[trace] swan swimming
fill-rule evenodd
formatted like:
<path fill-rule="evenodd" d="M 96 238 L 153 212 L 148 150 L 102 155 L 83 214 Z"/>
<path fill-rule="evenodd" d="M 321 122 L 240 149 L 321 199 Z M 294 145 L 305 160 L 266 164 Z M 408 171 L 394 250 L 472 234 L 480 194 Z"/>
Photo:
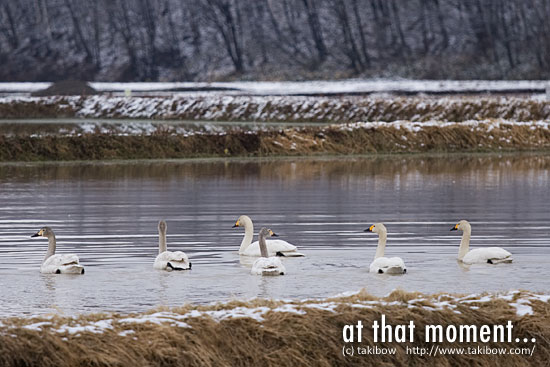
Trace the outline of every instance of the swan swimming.
<path fill-rule="evenodd" d="M 183 251 L 167 251 L 166 236 L 167 229 L 167 225 L 165 221 L 161 220 L 158 225 L 159 237 L 159 253 L 155 260 L 153 267 L 158 270 L 165 270 L 169 271 L 176 270 L 190 270 L 192 266 L 191 261 L 190 263 L 188 257 Z"/>
<path fill-rule="evenodd" d="M 406 267 L 403 260 L 398 257 L 394 257 L 390 258 L 384 257 L 387 235 L 387 228 L 381 223 L 376 223 L 363 231 L 377 233 L 379 236 L 378 244 L 374 259 L 370 266 L 369 271 L 373 273 L 400 274 L 406 273 Z"/>
<path fill-rule="evenodd" d="M 56 246 L 56 239 L 53 230 L 49 227 L 43 227 L 36 233 L 31 236 L 31 238 L 40 236 L 48 238 L 48 249 L 40 269 L 40 272 L 46 274 L 84 274 L 84 267 L 80 265 L 78 256 L 74 254 L 55 254 Z"/>
<path fill-rule="evenodd" d="M 271 230 L 264 227 L 260 231 L 258 235 L 259 240 L 259 244 L 261 255 L 254 263 L 251 270 L 251 274 L 258 275 L 267 275 L 271 276 L 276 275 L 284 275 L 286 270 L 279 257 L 274 257 L 276 256 L 269 257 L 266 242 L 266 236 L 272 236 L 277 237 L 277 235 Z"/>
<path fill-rule="evenodd" d="M 480 248 L 469 251 L 469 246 L 471 235 L 471 226 L 469 222 L 465 220 L 460 220 L 454 227 L 449 230 L 452 231 L 459 230 L 463 231 L 457 259 L 465 264 L 487 263 L 489 264 L 506 263 L 511 263 L 513 260 L 511 253 L 499 247 Z"/>
<path fill-rule="evenodd" d="M 252 221 L 247 215 L 241 215 L 232 228 L 239 227 L 244 227 L 245 231 L 245 234 L 239 249 L 239 255 L 257 257 L 261 256 L 260 248 L 258 240 L 252 243 L 254 229 Z M 305 256 L 304 254 L 297 252 L 297 247 L 283 240 L 267 240 L 266 243 L 269 256 L 277 256 L 298 257 Z"/>

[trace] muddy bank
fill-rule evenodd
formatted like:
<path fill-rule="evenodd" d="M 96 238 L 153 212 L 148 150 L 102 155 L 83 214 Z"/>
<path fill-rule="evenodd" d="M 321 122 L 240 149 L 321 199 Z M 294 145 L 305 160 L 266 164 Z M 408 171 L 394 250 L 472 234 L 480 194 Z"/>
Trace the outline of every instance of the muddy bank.
<path fill-rule="evenodd" d="M 378 97 L 352 97 L 254 96 L 233 96 L 227 95 L 151 97 L 118 97 L 102 95 L 83 97 L 8 97 L 0 98 L 0 119 L 17 118 L 70 118 L 74 117 L 99 118 L 125 118 L 218 121 L 313 122 L 336 123 L 366 121 L 396 121 L 400 120 L 421 121 L 454 121 L 458 122 L 470 120 L 503 119 L 522 121 L 544 120 L 550 118 L 550 101 L 540 99 L 521 97 Z"/>
<path fill-rule="evenodd" d="M 364 292 L 329 299 L 301 301 L 254 300 L 249 302 L 234 301 L 206 306 L 188 306 L 172 309 L 160 309 L 142 314 L 90 314 L 74 318 L 54 315 L 25 318 L 12 318 L 0 320 L 0 361 L 3 366 L 67 366 L 92 365 L 96 366 L 179 365 L 195 366 L 256 365 L 344 366 L 348 365 L 437 366 L 446 365 L 509 366 L 544 365 L 550 357 L 550 296 L 514 291 L 503 294 L 462 296 L 448 294 L 426 295 L 396 291 L 384 298 L 373 297 Z M 472 324 L 477 331 L 483 325 L 507 325 L 510 320 L 511 334 L 483 342 L 477 339 L 450 342 L 445 339 L 435 342 L 426 329 L 426 325 L 440 325 L 444 329 Z M 388 342 L 374 341 L 373 321 L 381 321 L 382 313 L 390 325 L 407 325 L 412 321 L 415 326 L 412 342 Z M 429 355 L 407 353 L 407 348 L 416 347 L 428 351 L 435 345 L 441 349 L 450 347 L 461 348 L 501 348 L 502 354 L 462 354 L 456 351 Z M 359 320 L 364 324 L 361 342 L 344 343 L 343 330 L 346 325 L 356 325 Z M 342 356 L 343 346 L 358 348 L 378 347 L 387 349 L 385 354 Z"/>
<path fill-rule="evenodd" d="M 249 130 L 238 128 L 190 130 L 180 126 L 152 126 L 150 130 L 138 130 L 134 133 L 120 132 L 116 126 L 99 126 L 86 132 L 60 130 L 56 132 L 47 129 L 33 132 L 27 130 L 16 133 L 5 130 L 0 137 L 0 161 L 88 160 L 178 158 L 249 156 L 254 157 L 341 154 L 467 152 L 524 151 L 550 151 L 550 130 L 548 122 L 469 121 L 460 123 L 420 123 L 406 122 L 384 123 L 361 123 L 312 127 Z"/>

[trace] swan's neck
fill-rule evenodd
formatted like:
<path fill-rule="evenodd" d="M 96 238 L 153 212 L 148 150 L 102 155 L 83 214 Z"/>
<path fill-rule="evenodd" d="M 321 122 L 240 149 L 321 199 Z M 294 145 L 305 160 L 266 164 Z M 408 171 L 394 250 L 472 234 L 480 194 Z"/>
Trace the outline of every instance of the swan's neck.
<path fill-rule="evenodd" d="M 259 238 L 259 242 L 260 252 L 262 257 L 268 257 L 268 253 L 266 241 L 264 236 L 260 236 Z"/>
<path fill-rule="evenodd" d="M 245 220 L 244 223 L 245 234 L 242 241 L 239 249 L 239 253 L 243 253 L 248 247 L 252 243 L 253 237 L 254 229 L 252 221 L 248 220 Z"/>
<path fill-rule="evenodd" d="M 387 237 L 387 233 L 383 233 L 379 234 L 379 237 L 377 249 L 375 255 L 375 259 L 384 256 L 385 249 Z"/>
<path fill-rule="evenodd" d="M 471 229 L 465 229 L 463 233 L 459 249 L 458 258 L 460 260 L 462 260 L 469 250 L 469 246 L 471 235 Z"/>
<path fill-rule="evenodd" d="M 48 249 L 44 259 L 44 262 L 50 257 L 55 254 L 56 246 L 56 239 L 54 234 L 50 234 L 47 238 L 48 238 Z"/>
<path fill-rule="evenodd" d="M 166 234 L 167 233 L 163 231 L 159 231 L 159 254 L 164 252 L 167 251 Z"/>

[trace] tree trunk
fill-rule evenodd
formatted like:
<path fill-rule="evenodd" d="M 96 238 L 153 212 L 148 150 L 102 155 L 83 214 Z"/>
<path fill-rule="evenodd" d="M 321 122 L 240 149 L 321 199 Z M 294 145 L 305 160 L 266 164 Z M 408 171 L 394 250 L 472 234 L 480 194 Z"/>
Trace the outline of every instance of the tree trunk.
<path fill-rule="evenodd" d="M 93 55 L 83 34 L 80 23 L 79 19 L 76 14 L 71 0 L 64 0 L 66 6 L 69 12 L 72 21 L 76 36 L 77 45 L 80 45 L 84 49 L 86 56 L 86 61 L 91 63 L 94 59 Z"/>
<path fill-rule="evenodd" d="M 358 4 L 358 0 L 352 0 L 354 14 L 359 32 L 361 44 L 361 50 L 364 60 L 364 61 L 366 67 L 370 67 L 370 57 L 368 53 L 368 50 L 366 40 L 365 33 L 359 11 Z"/>
<path fill-rule="evenodd" d="M 16 49 L 19 45 L 19 41 L 17 32 L 14 19 L 10 8 L 9 3 L 5 3 L 3 8 L 7 18 L 8 22 L 8 26 L 6 29 L 7 38 L 9 42 L 13 49 Z"/>
<path fill-rule="evenodd" d="M 315 0 L 302 0 L 305 7 L 309 26 L 314 42 L 317 52 L 318 57 L 318 61 L 320 64 L 324 62 L 328 54 L 324 41 L 319 20 L 317 9 L 315 4 Z"/>

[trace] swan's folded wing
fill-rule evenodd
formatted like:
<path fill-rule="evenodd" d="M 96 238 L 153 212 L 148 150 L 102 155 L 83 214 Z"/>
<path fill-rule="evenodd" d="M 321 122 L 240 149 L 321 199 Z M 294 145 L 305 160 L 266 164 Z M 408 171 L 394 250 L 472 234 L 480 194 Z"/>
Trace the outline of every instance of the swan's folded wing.
<path fill-rule="evenodd" d="M 388 257 L 379 257 L 374 260 L 371 264 L 369 268 L 370 272 L 378 273 L 380 269 L 385 273 L 388 269 L 392 269 L 392 268 L 404 270 L 406 267 L 403 260 L 398 257 L 386 258 Z"/>
<path fill-rule="evenodd" d="M 266 240 L 266 243 L 268 250 L 269 255 L 272 256 L 279 252 L 283 253 L 288 252 L 295 252 L 297 249 L 297 247 L 283 240 Z M 251 256 L 261 256 L 258 241 L 254 241 L 250 246 L 248 246 L 242 255 Z"/>
<path fill-rule="evenodd" d="M 170 252 L 172 251 L 165 251 L 157 256 L 154 263 L 153 268 L 160 270 L 167 270 L 169 262 L 173 268 L 182 268 L 175 270 L 190 269 L 191 267 L 188 257 L 184 252 L 180 251 Z"/>
<path fill-rule="evenodd" d="M 464 257 L 462 261 L 469 264 L 480 263 L 485 263 L 489 260 L 496 261 L 511 258 L 512 254 L 506 250 L 498 247 L 490 247 L 488 248 L 481 248 L 472 250 L 467 253 Z"/>
<path fill-rule="evenodd" d="M 185 262 L 189 262 L 188 257 L 184 252 L 180 251 L 176 251 L 174 252 L 170 252 L 170 254 L 167 260 L 168 261 Z"/>
<path fill-rule="evenodd" d="M 496 247 L 489 247 L 491 248 L 487 248 L 488 252 L 491 257 L 491 258 L 502 259 L 512 256 L 512 254 L 508 251 L 502 248 Z"/>
<path fill-rule="evenodd" d="M 50 257 L 44 262 L 43 266 L 52 266 L 57 267 L 69 265 L 74 265 L 79 264 L 79 259 L 77 255 L 75 254 L 58 254 Z"/>
<path fill-rule="evenodd" d="M 171 261 L 184 262 L 188 262 L 188 257 L 184 252 L 180 251 L 173 251 L 175 252 L 170 251 L 166 251 L 158 255 L 155 261 Z"/>
<path fill-rule="evenodd" d="M 255 261 L 252 267 L 251 272 L 252 274 L 261 275 L 267 272 L 279 273 L 284 273 L 286 270 L 280 259 L 276 257 L 270 257 L 266 258 L 262 257 Z"/>

